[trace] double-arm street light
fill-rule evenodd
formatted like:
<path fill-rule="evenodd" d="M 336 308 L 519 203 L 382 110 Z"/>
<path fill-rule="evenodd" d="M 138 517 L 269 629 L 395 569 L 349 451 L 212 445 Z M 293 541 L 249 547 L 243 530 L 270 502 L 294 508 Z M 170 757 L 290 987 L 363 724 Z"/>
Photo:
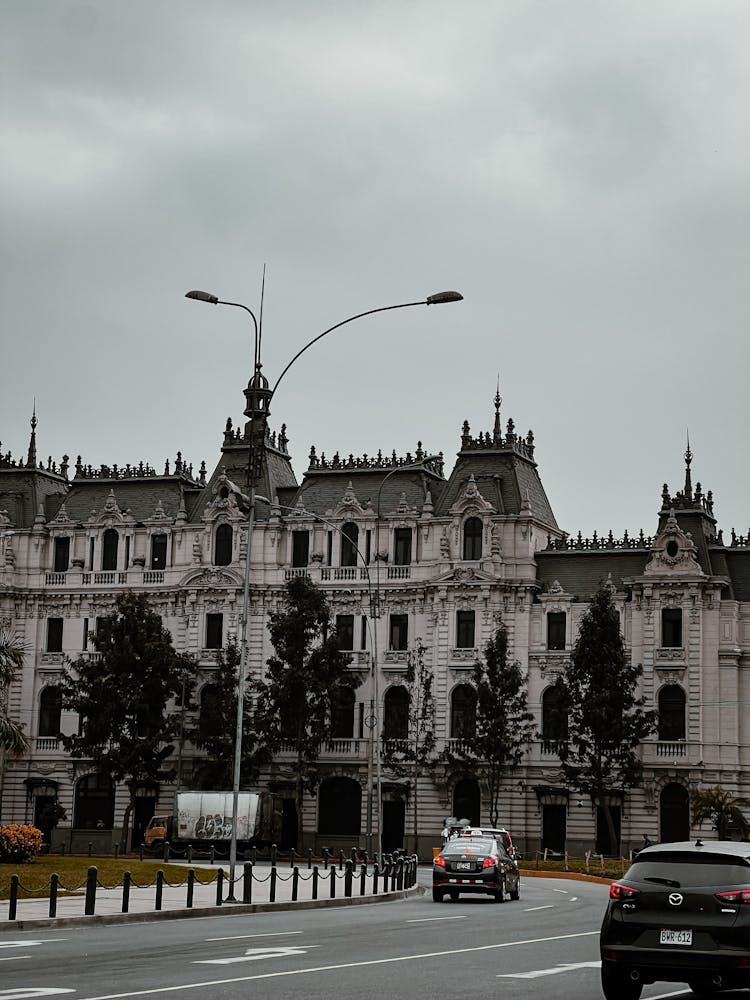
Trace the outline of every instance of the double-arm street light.
<path fill-rule="evenodd" d="M 234 891 L 237 849 L 237 826 L 242 746 L 242 738 L 248 639 L 249 596 L 252 536 L 254 527 L 256 486 L 261 478 L 266 428 L 272 400 L 282 379 L 300 356 L 326 335 L 354 321 L 373 314 L 421 305 L 443 304 L 462 300 L 463 296 L 457 291 L 445 291 L 428 296 L 422 300 L 379 307 L 355 314 L 328 328 L 305 344 L 285 366 L 272 388 L 261 372 L 261 350 L 262 330 L 253 311 L 244 304 L 219 299 L 216 295 L 200 290 L 192 290 L 185 294 L 187 298 L 215 305 L 227 305 L 243 309 L 251 316 L 254 329 L 254 371 L 245 393 L 247 401 L 245 413 L 249 417 L 248 508 L 247 536 L 244 584 L 240 662 L 238 672 L 236 725 L 234 753 L 232 829 L 230 843 L 229 900 L 234 901 Z"/>

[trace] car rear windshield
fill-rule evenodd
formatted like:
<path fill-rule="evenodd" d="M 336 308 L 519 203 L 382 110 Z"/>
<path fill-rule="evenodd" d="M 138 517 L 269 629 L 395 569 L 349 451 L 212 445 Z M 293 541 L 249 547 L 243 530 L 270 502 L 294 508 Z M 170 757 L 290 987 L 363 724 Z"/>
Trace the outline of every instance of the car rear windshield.
<path fill-rule="evenodd" d="M 485 855 L 490 853 L 493 845 L 493 841 L 489 839 L 479 839 L 463 837 L 449 843 L 444 849 L 443 854 L 449 856 L 460 856 L 468 854 Z"/>
<path fill-rule="evenodd" d="M 658 879 L 666 879 L 676 882 L 679 887 L 743 886 L 750 885 L 750 867 L 736 858 L 718 855 L 691 856 L 668 854 L 654 855 L 635 862 L 628 871 L 625 877 L 632 881 L 640 881 Z"/>

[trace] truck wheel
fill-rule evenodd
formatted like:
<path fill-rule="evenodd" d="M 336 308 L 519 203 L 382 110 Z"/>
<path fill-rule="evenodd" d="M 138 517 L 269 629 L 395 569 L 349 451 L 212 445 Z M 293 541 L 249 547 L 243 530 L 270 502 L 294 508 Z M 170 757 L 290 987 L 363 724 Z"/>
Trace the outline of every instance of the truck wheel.
<path fill-rule="evenodd" d="M 153 840 L 147 849 L 153 853 L 159 853 L 163 851 L 164 845 L 164 840 Z"/>

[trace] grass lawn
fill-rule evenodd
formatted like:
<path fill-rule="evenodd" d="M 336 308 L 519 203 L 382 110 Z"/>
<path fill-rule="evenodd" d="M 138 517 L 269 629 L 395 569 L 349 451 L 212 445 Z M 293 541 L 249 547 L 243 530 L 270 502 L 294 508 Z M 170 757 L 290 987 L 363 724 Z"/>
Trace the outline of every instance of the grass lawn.
<path fill-rule="evenodd" d="M 10 879 L 15 873 L 19 878 L 19 898 L 49 896 L 50 877 L 54 872 L 59 876 L 59 895 L 77 891 L 83 892 L 89 867 L 96 866 L 98 883 L 109 888 L 122 885 L 124 871 L 130 871 L 133 885 L 144 886 L 155 884 L 157 870 L 162 869 L 166 882 L 172 885 L 185 884 L 187 877 L 187 867 L 168 864 L 155 860 L 141 862 L 136 858 L 123 858 L 49 855 L 36 858 L 26 864 L 8 863 L 0 864 L 0 899 L 8 899 L 10 895 Z M 196 880 L 206 884 L 214 881 L 220 864 L 211 869 L 195 868 Z M 225 874 L 228 868 L 224 865 Z"/>

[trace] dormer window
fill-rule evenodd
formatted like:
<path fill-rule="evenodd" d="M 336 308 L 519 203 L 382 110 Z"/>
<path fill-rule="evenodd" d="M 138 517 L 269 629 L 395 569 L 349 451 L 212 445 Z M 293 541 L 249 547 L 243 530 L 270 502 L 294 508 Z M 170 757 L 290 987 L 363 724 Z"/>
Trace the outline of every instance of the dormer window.
<path fill-rule="evenodd" d="M 113 571 L 117 569 L 117 562 L 119 538 L 118 533 L 115 529 L 111 528 L 104 531 L 102 546 L 102 560 L 101 567 L 102 571 Z"/>
<path fill-rule="evenodd" d="M 340 566 L 345 567 L 352 567 L 357 565 L 358 544 L 358 529 L 357 525 L 351 522 L 347 522 L 342 529 Z"/>
<path fill-rule="evenodd" d="M 482 536 L 483 528 L 481 520 L 475 516 L 467 519 L 464 526 L 463 553 L 463 560 L 477 560 L 481 558 L 482 554 Z"/>

